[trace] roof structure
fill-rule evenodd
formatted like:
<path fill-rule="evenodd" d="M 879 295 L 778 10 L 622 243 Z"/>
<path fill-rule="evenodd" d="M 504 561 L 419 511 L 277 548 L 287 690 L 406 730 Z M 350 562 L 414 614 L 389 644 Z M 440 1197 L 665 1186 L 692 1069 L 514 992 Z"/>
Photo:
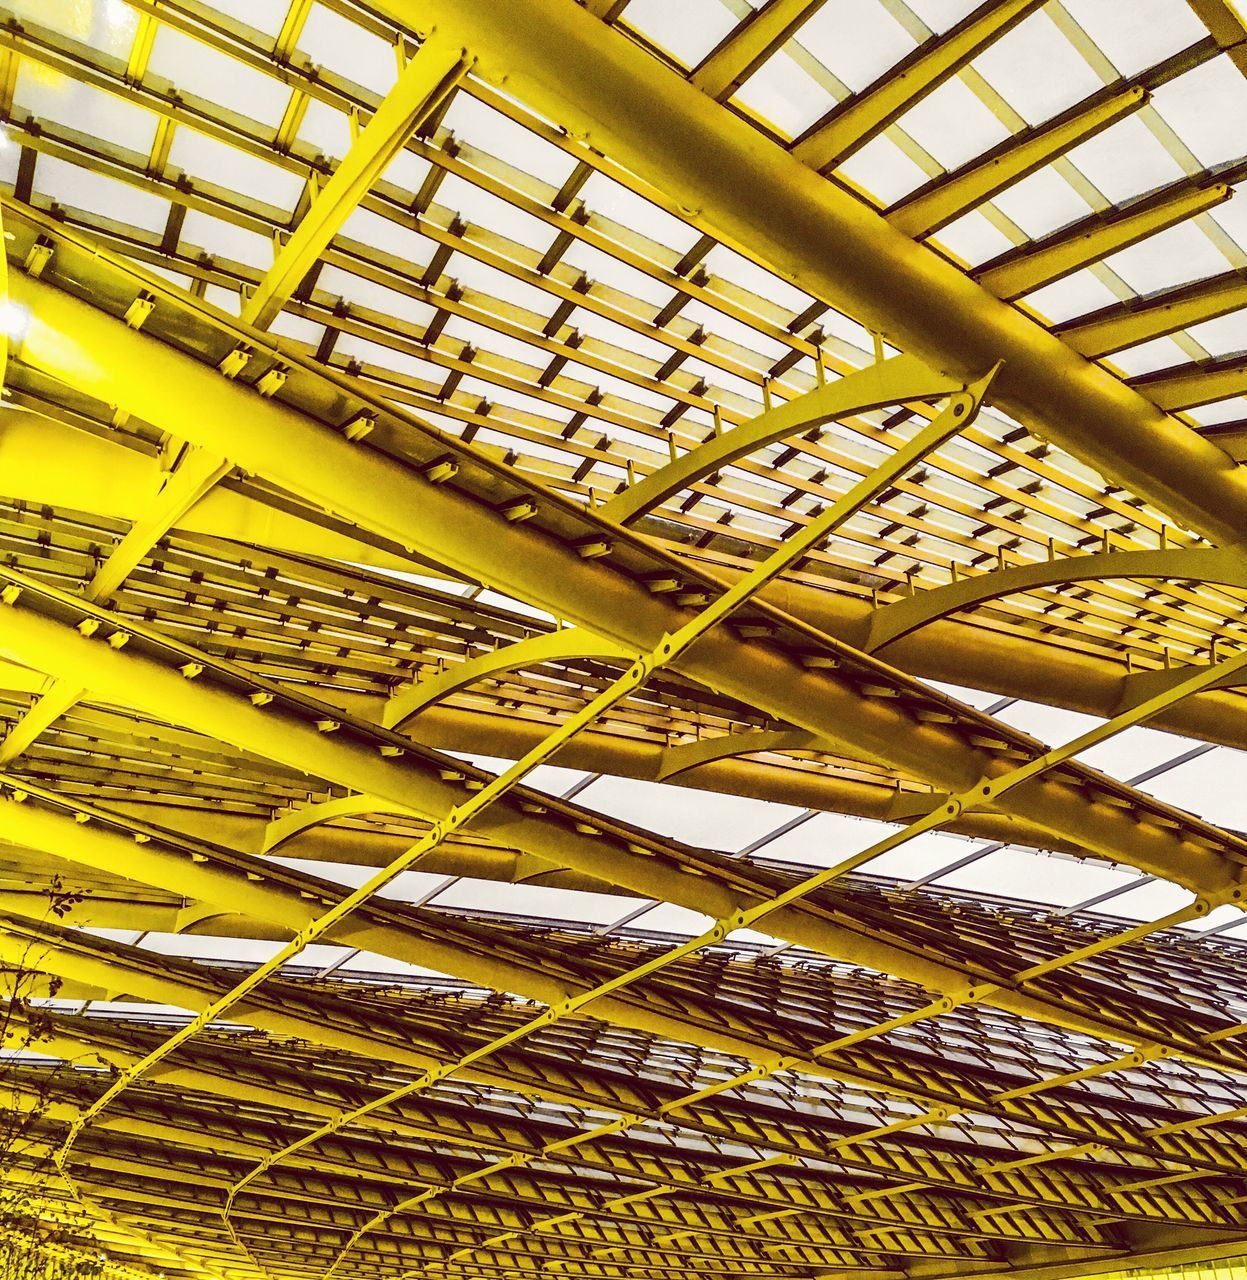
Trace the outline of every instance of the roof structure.
<path fill-rule="evenodd" d="M 671 1280 L 1119 1276 L 1176 1267 L 1241 1280 L 1247 1218 L 1247 198 L 1247 30 L 1232 0 L 348 0 L 4 0 L 0 5 L 0 717 L 0 974 L 5 992 L 0 1207 L 23 1200 L 122 1280 L 524 1280 Z"/>

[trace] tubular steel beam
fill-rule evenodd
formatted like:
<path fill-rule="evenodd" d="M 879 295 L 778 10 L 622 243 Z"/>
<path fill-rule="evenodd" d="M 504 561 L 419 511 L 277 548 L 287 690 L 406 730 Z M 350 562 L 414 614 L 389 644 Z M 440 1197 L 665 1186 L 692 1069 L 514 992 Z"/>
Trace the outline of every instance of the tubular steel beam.
<path fill-rule="evenodd" d="M 720 623 L 726 621 L 766 583 L 775 579 L 891 483 L 974 419 L 995 368 L 970 388 L 952 397 L 943 410 L 923 429 L 825 511 L 773 551 L 766 560 L 673 631 L 667 632 L 649 652 L 639 652 L 626 671 L 528 753 L 468 798 L 448 807 L 424 836 L 347 897 L 331 905 L 299 931 L 289 943 L 133 1067 L 127 1070 L 75 1121 L 55 1159 L 63 1174 L 76 1136 L 121 1093 L 166 1056 L 245 999 L 293 957 L 332 930 L 404 872 L 416 866 L 451 834 L 467 827 L 556 753 L 557 748 L 644 685 L 654 672 L 674 662 Z M 738 913 L 743 922 L 753 911 L 763 916 L 806 895 L 789 891 Z M 557 1007 L 568 1015 L 583 1004 L 611 994 L 611 982 L 594 987 L 591 993 L 565 998 Z M 1023 765 L 1018 781 L 1028 776 Z"/>
<path fill-rule="evenodd" d="M 466 499 L 457 487 L 438 482 L 237 383 L 41 280 L 14 272 L 10 290 L 32 312 L 21 358 L 180 436 L 215 448 L 240 466 L 403 546 L 433 549 L 442 561 L 638 651 L 647 651 L 667 632 L 677 630 L 687 614 L 649 587 L 569 548 L 525 521 Z M 675 669 L 709 687 L 756 705 L 857 755 L 881 760 L 946 792 L 963 789 L 989 765 L 956 734 L 928 721 L 919 725 L 890 698 L 867 698 L 826 672 L 805 667 L 782 649 L 743 640 L 721 628 L 681 657 Z M 1083 841 L 1089 850 L 1161 875 L 1210 888 L 1237 874 L 1220 854 L 1194 855 L 1166 829 L 1137 820 L 1114 806 L 1090 804 L 1082 790 L 1051 780 L 1037 780 L 1009 794 L 1008 810 L 1052 830 L 1058 837 Z M 134 699 L 132 684 L 99 688 L 106 700 Z M 801 624 L 756 604 L 750 608 L 800 631 Z M 608 544 L 618 526 L 596 522 Z M 895 682 L 897 675 L 880 667 L 873 679 Z M 274 759 L 288 760 L 283 745 L 273 742 Z M 591 514 L 576 510 L 575 518 L 590 528 Z M 915 686 L 912 695 L 929 700 L 931 693 Z M 557 500 L 545 493 L 540 500 L 555 509 Z M 353 789 L 382 794 L 363 782 Z"/>
<path fill-rule="evenodd" d="M 313 197 L 309 208 L 288 240 L 277 251 L 273 265 L 243 308 L 243 320 L 263 330 L 269 326 L 362 198 L 405 146 L 417 126 L 438 108 L 463 78 L 468 66 L 461 46 L 430 38 L 419 49 L 321 191 Z"/>
<path fill-rule="evenodd" d="M 1109 579 L 1174 579 L 1213 582 L 1247 590 L 1247 560 L 1237 554 L 1210 548 L 1180 548 L 1154 551 L 1112 551 L 1026 563 L 959 579 L 945 586 L 921 591 L 881 608 L 872 615 L 863 648 L 872 653 L 907 635 L 953 613 L 1019 592 L 1068 583 Z"/>
<path fill-rule="evenodd" d="M 772 443 L 840 418 L 894 405 L 946 396 L 959 388 L 961 384 L 926 368 L 920 361 L 903 354 L 865 367 L 767 410 L 751 420 L 716 435 L 622 491 L 603 506 L 602 517 L 624 525 L 659 506 L 665 500 L 709 474 Z"/>
<path fill-rule="evenodd" d="M 726 239 L 749 249 L 794 283 L 942 371 L 965 378 L 1001 358 L 1005 364 L 991 396 L 1004 411 L 1217 544 L 1247 551 L 1247 479 L 1218 448 L 1175 423 L 1107 371 L 1092 366 L 1029 318 L 1001 302 L 933 252 L 916 251 L 911 240 L 849 193 L 826 181 L 569 0 L 517 0 L 499 7 L 486 0 L 431 0 L 415 15 L 400 0 L 384 0 L 380 7 L 398 23 L 451 32 L 478 57 L 474 74 L 505 89 L 686 207 Z"/>
<path fill-rule="evenodd" d="M 794 145 L 793 154 L 804 164 L 820 172 L 833 168 L 891 125 L 907 111 L 1021 21 L 1041 7 L 1043 0 L 988 0 L 942 35 L 929 39 L 874 83 L 833 109 L 826 118 L 812 126 Z"/>

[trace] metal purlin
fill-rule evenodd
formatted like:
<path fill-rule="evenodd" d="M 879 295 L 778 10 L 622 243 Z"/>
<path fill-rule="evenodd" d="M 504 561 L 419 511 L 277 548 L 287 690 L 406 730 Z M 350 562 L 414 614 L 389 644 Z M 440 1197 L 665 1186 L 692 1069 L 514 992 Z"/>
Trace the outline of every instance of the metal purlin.
<path fill-rule="evenodd" d="M 354 1110 L 342 1113 L 259 1164 L 230 1190 L 223 1216 L 228 1227 L 235 1197 L 258 1176 L 287 1156 L 331 1135 L 357 1119 L 398 1102 L 445 1079 L 538 1030 L 583 1010 L 590 1002 L 624 988 L 705 947 L 721 943 L 729 933 L 760 923 L 766 916 L 928 831 L 936 830 L 965 811 L 988 804 L 1007 791 L 1147 719 L 1169 705 L 1206 687 L 1210 681 L 1247 667 L 1247 650 L 1048 752 L 995 778 L 985 779 L 864 850 L 810 876 L 774 897 L 719 920 L 698 936 L 546 1011 L 502 1036 Z M 1023 984 L 1129 943 L 1207 915 L 1215 907 L 1243 900 L 1247 888 L 1237 886 L 1202 897 L 1160 918 L 1102 938 L 1070 952 L 1021 969 L 1001 981 L 970 985 L 916 1010 L 818 1046 L 808 1055 L 814 1059 L 982 1000 L 1006 987 Z M 631 1114 L 530 1152 L 509 1156 L 453 1180 L 451 1190 L 646 1123 L 649 1117 Z M 662 1105 L 665 1114 L 800 1065 L 798 1057 L 778 1056 L 773 1060 Z M 932 1123 L 941 1123 L 966 1110 L 938 1105 L 919 1115 L 831 1143 L 829 1151 Z M 360 1239 L 392 1217 L 445 1194 L 441 1189 L 421 1192 L 374 1216 L 352 1234 L 325 1274 L 330 1276 Z M 1076 1073 L 1081 1078 L 1169 1055 L 1158 1046 Z M 718 1179 L 789 1163 L 791 1156 L 779 1155 L 709 1175 Z M 1067 1075 L 999 1095 L 994 1101 L 1031 1094 L 1071 1078 Z M 452 1254 L 440 1267 L 496 1241 L 496 1237 Z M 1091 1143 L 1047 1156 L 1055 1159 L 1095 1149 Z M 1247 1023 L 1215 1033 L 1218 1040 L 1247 1031 Z M 617 1206 L 659 1193 L 651 1191 L 615 1200 Z M 577 1219 L 579 1212 L 550 1219 L 544 1226 Z M 981 1172 L 1007 1169 L 1012 1161 L 987 1166 Z M 703 613 L 677 635 L 698 626 Z"/>

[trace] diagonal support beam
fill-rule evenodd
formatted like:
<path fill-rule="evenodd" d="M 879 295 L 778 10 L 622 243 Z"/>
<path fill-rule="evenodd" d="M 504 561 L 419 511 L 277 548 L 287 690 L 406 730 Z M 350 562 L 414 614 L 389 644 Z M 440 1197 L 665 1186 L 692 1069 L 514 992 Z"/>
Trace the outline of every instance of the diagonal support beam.
<path fill-rule="evenodd" d="M 244 307 L 243 319 L 258 328 L 268 328 L 354 209 L 409 140 L 415 129 L 446 100 L 469 68 L 461 47 L 434 37 L 424 42 L 323 188 L 313 198 L 309 208 L 290 237 L 277 252 L 274 263 Z"/>

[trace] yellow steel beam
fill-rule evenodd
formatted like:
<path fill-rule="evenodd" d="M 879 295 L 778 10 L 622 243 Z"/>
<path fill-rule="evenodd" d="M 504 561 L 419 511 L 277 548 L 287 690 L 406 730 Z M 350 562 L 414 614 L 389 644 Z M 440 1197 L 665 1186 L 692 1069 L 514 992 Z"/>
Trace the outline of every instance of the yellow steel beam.
<path fill-rule="evenodd" d="M 1126 672 L 1123 664 L 1020 635 L 944 620 L 932 623 L 929 635 L 891 643 L 888 662 L 915 674 L 1107 717 L 1119 704 Z M 122 518 L 153 503 L 163 475 L 156 463 L 140 454 L 32 414 L 0 409 L 0 463 L 4 468 L 6 497 Z M 217 486 L 178 521 L 178 530 L 340 561 L 397 570 L 410 567 L 410 561 L 233 490 Z M 532 746 L 531 725 L 463 710 L 429 709 L 406 732 L 429 745 L 512 758 Z M 830 635 L 858 645 L 865 644 L 872 613 L 869 601 L 787 580 L 767 590 L 763 597 Z M 703 769 L 694 785 L 729 791 L 744 785 L 746 794 L 812 808 L 847 806 L 844 811 L 884 817 L 867 795 L 817 798 L 822 786 L 835 787 L 835 781 L 775 776 L 768 782 L 758 770 L 725 772 Z M 1158 727 L 1247 750 L 1247 731 L 1238 699 L 1207 693 L 1175 706 L 1155 720 Z M 568 766 L 648 778 L 657 777 L 658 756 L 647 756 L 644 742 L 596 738 L 592 751 L 582 742 L 568 745 L 564 759 Z M 6 663 L 0 666 L 0 687 L 25 692 L 41 692 L 45 679 L 26 668 Z M 1022 843 L 1042 843 L 1037 829 L 1019 821 L 1016 839 Z M 382 711 L 360 702 L 363 715 L 380 720 Z M 1055 847 L 1075 847 L 1059 839 Z"/>
<path fill-rule="evenodd" d="M 826 118 L 813 125 L 794 145 L 793 154 L 804 164 L 820 172 L 836 166 L 899 119 L 907 111 L 1013 27 L 1043 5 L 1043 0 L 991 0 L 973 11 L 945 33 L 930 39 L 872 84 L 833 109 Z"/>
<path fill-rule="evenodd" d="M 611 995 L 708 946 L 722 942 L 730 933 L 762 923 L 774 909 L 789 904 L 926 832 L 939 828 L 948 817 L 985 802 L 1139 723 L 1169 701 L 1196 691 L 1211 679 L 1211 672 L 1202 672 L 1188 678 L 1182 685 L 1118 716 L 1038 758 L 978 784 L 860 852 L 815 873 L 768 900 L 714 922 L 705 932 L 549 1009 L 459 1058 L 333 1119 L 266 1158 L 232 1188 L 226 1206 L 227 1221 L 238 1194 L 274 1164 L 341 1130 L 360 1116 L 371 1115 L 427 1089 L 537 1031 L 581 1012 L 600 998 Z M 1027 966 L 1003 980 L 1003 985 L 1016 987 L 1120 946 L 1208 914 L 1217 904 L 1241 902 L 1247 891 L 1241 884 L 1212 899 L 1200 899 L 1156 921 L 1124 930 L 1069 952 Z M 976 1002 L 1000 988 L 987 981 L 845 1038 L 855 1044 Z M 526 1159 L 539 1160 L 606 1135 L 616 1134 L 644 1122 L 644 1116 L 625 1116 L 553 1142 Z M 792 1064 L 781 1055 L 767 1063 L 694 1092 L 671 1106 L 670 1110 L 791 1068 Z M 384 1224 L 391 1216 L 426 1203 L 438 1193 L 423 1191 L 365 1222 L 346 1243 L 327 1273 L 331 1275 L 365 1234 Z M 470 1185 L 528 1161 L 514 1154 L 484 1169 L 475 1169 L 455 1180 L 455 1186 Z M 880 1136 L 902 1129 L 943 1123 L 951 1115 L 947 1107 L 935 1107 L 928 1113 L 882 1127 Z M 1246 651 L 1223 666 L 1225 671 L 1247 668 Z M 863 1140 L 857 1136 L 832 1145 L 831 1151 Z M 688 644 L 697 637 L 696 620 L 687 626 Z M 673 648 L 681 639 L 673 636 L 665 647 Z"/>
<path fill-rule="evenodd" d="M 1004 305 L 931 251 L 915 252 L 911 240 L 844 190 L 826 182 L 617 33 L 598 23 L 570 0 L 515 0 L 501 7 L 484 0 L 430 0 L 414 16 L 401 0 L 383 0 L 379 8 L 399 23 L 454 33 L 478 57 L 474 72 L 565 127 L 684 207 L 699 210 L 706 224 L 731 243 L 743 244 L 787 278 L 939 369 L 963 377 L 999 358 L 1005 362 L 992 399 L 1009 414 L 1215 542 L 1247 550 L 1247 481 L 1215 446 L 1170 421 L 1107 371 L 1095 369 L 1037 324 Z"/>
<path fill-rule="evenodd" d="M 826 0 L 766 0 L 716 46 L 691 73 L 690 79 L 697 88 L 718 101 L 726 100 L 824 4 Z"/>
<path fill-rule="evenodd" d="M 403 150 L 414 130 L 447 98 L 468 70 L 462 47 L 433 37 L 424 42 L 323 188 L 315 195 L 301 221 L 276 254 L 275 262 L 243 307 L 243 320 L 259 328 L 267 328 L 352 212 L 396 156 Z"/>
<path fill-rule="evenodd" d="M 1088 107 L 1069 113 L 1044 126 L 1028 130 L 961 168 L 935 180 L 886 211 L 889 222 L 905 235 L 921 240 L 1026 176 L 1146 105 L 1148 93 L 1136 85 L 1115 93 Z"/>
<path fill-rule="evenodd" d="M 1102 212 L 1097 212 L 1046 237 L 1011 250 L 972 272 L 975 279 L 999 298 L 1011 300 L 1060 279 L 1166 229 L 1218 206 L 1230 197 L 1233 188 L 1223 182 L 1205 180 L 1201 182 L 1183 182 L 1160 193 Z"/>
<path fill-rule="evenodd" d="M 1059 326 L 1056 331 L 1074 349 L 1091 358 L 1103 357 L 1118 351 L 1236 311 L 1247 305 L 1247 280 L 1237 271 L 1188 284 L 1147 298 L 1117 304 Z"/>

